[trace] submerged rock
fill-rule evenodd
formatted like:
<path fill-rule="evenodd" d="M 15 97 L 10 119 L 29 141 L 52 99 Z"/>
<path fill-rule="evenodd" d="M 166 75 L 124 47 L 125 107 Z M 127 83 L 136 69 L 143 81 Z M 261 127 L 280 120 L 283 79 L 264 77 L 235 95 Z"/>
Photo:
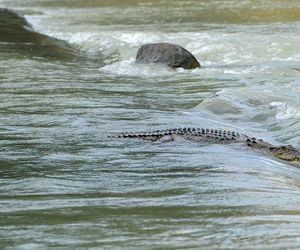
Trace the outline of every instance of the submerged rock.
<path fill-rule="evenodd" d="M 156 43 L 154 44 L 148 44 L 144 45 L 138 49 L 136 59 L 136 63 L 142 63 L 146 64 L 150 63 L 161 64 L 165 64 L 170 67 L 177 68 L 181 67 L 185 69 L 192 69 L 201 67 L 200 63 L 197 60 L 191 53 L 182 47 L 178 45 L 167 43 Z"/>
<path fill-rule="evenodd" d="M 15 11 L 3 8 L 0 8 L 0 49 L 4 51 L 8 51 L 20 53 L 37 57 L 43 57 L 61 59 L 70 59 L 78 55 L 78 51 L 71 47 L 67 42 L 50 37 L 39 33 L 34 31 L 31 25 L 27 22 L 25 18 L 16 12 Z"/>

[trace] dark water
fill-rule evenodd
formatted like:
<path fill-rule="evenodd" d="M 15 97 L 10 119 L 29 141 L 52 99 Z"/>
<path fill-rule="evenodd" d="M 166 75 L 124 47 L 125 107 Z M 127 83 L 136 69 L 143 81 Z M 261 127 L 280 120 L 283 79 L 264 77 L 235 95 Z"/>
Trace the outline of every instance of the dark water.
<path fill-rule="evenodd" d="M 300 8 L 297 1 L 99 1 L 1 0 L 0 7 L 13 8 L 24 14 L 33 29 L 48 36 L 22 31 L 17 40 L 4 39 L 5 32 L 0 35 L 0 249 L 7 249 L 271 249 L 296 249 L 300 247 L 300 170 L 268 156 L 227 145 L 201 145 L 178 142 L 162 144 L 139 141 L 113 140 L 106 137 L 110 131 L 129 131 L 189 126 L 231 129 L 260 137 L 275 144 L 291 144 L 300 149 L 300 90 L 299 86 L 300 64 Z M 164 67 L 133 64 L 137 48 L 146 42 L 163 42 L 179 43 L 191 51 L 203 65 L 202 69 L 187 71 L 179 69 L 175 71 Z M 21 25 L 12 29 L 20 32 Z M 24 42 L 26 35 L 31 39 Z"/>

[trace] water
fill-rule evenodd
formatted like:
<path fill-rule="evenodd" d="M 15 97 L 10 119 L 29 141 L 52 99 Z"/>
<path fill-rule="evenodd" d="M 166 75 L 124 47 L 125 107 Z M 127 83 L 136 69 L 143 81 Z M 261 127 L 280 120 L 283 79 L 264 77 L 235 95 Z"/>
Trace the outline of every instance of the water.
<path fill-rule="evenodd" d="M 1 141 L 0 162 L 0 249 L 217 249 L 296 249 L 300 247 L 300 170 L 268 156 L 227 145 L 201 145 L 178 142 L 162 144 L 123 140 L 111 140 L 106 137 L 110 131 L 135 131 L 187 126 L 225 128 L 257 136 L 275 144 L 291 144 L 300 149 L 300 89 L 299 85 L 300 65 L 300 10 L 298 1 L 216 1 L 151 1 L 123 0 L 107 1 L 1 0 L 0 6 L 15 9 L 23 13 L 36 31 L 68 42 L 80 56 L 72 58 L 54 58 L 40 54 L 40 47 L 31 47 L 27 44 L 0 43 L 0 137 Z M 192 52 L 204 67 L 188 71 L 180 69 L 174 70 L 158 66 L 133 64 L 136 51 L 143 43 L 164 41 L 180 44 Z"/>

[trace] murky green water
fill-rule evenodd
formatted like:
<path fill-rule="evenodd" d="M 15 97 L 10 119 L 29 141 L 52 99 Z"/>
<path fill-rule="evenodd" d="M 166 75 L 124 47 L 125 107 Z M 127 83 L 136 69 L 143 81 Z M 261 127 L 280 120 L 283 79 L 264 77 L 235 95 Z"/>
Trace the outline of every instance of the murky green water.
<path fill-rule="evenodd" d="M 13 8 L 23 13 L 28 21 L 39 32 L 68 42 L 79 55 L 72 58 L 48 56 L 43 47 L 25 43 L 0 42 L 0 249 L 7 249 L 272 249 L 296 249 L 300 247 L 300 169 L 280 162 L 268 156 L 230 146 L 189 144 L 180 142 L 162 144 L 148 143 L 142 141 L 112 140 L 106 137 L 110 131 L 129 131 L 189 126 L 233 129 L 263 138 L 275 144 L 291 144 L 300 149 L 300 61 L 300 1 L 216 1 L 147 1 L 129 0 L 125 1 L 33 0 L 1 0 L 0 7 Z M 204 68 L 189 71 L 168 69 L 164 67 L 134 64 L 135 53 L 139 46 L 149 42 L 166 42 L 177 43 L 192 51 Z"/>

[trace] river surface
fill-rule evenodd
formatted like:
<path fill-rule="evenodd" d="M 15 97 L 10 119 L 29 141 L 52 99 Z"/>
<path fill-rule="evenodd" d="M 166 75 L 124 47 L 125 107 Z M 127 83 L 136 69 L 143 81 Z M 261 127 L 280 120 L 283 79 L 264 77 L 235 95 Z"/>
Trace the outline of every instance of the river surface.
<path fill-rule="evenodd" d="M 135 140 L 107 139 L 108 133 L 114 131 L 136 131 L 190 126 L 229 129 L 262 138 L 276 145 L 288 143 L 300 149 L 300 8 L 298 0 L 209 1 L 153 0 L 0 0 L 0 7 L 11 8 L 21 12 L 36 31 L 65 41 L 82 56 L 68 60 L 42 57 L 25 43 L 14 46 L 8 42 L 0 43 L 0 249 L 254 249 L 300 249 L 300 169 L 263 154 L 228 145 L 201 145 L 194 143 L 173 142 L 161 144 Z M 179 44 L 191 51 L 204 67 L 194 70 L 170 69 L 161 66 L 133 64 L 136 52 L 143 43 L 168 42 Z"/>

